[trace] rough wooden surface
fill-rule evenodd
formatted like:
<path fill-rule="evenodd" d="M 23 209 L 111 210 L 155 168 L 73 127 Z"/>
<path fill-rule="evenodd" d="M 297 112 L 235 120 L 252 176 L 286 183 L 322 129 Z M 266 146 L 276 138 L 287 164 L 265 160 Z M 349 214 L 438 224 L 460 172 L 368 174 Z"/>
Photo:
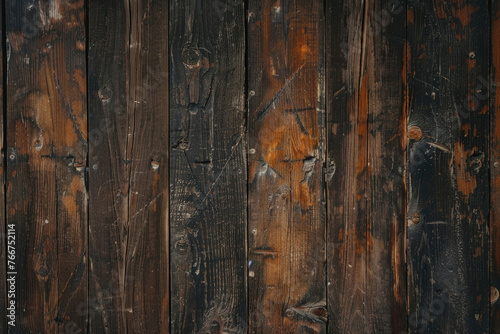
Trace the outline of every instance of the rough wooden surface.
<path fill-rule="evenodd" d="M 90 115 L 89 132 L 89 238 L 90 250 L 89 301 L 90 333 L 168 333 L 169 320 L 168 221 L 168 34 L 168 5 L 166 1 L 115 1 L 107 2 L 91 0 L 89 4 L 89 111 Z"/>
<path fill-rule="evenodd" d="M 248 204 L 249 216 L 248 226 L 249 244 L 248 252 L 249 266 L 249 317 L 251 333 L 267 333 L 270 327 L 277 333 L 326 333 L 326 311 L 325 258 L 325 207 L 323 185 L 323 168 L 325 151 L 324 130 L 324 78 L 322 74 L 324 13 L 322 2 L 297 0 L 285 1 L 251 1 L 248 5 L 248 74 L 249 122 L 249 200 Z"/>
<path fill-rule="evenodd" d="M 487 1 L 439 1 L 428 0 L 410 2 L 408 15 L 409 99 L 409 127 L 421 129 L 409 142 L 408 239 L 410 330 L 425 333 L 481 333 L 488 332 L 490 289 L 488 278 L 488 214 L 489 210 L 488 187 L 489 85 L 488 81 L 489 65 L 489 14 Z"/>
<path fill-rule="evenodd" d="M 8 277 L 15 276 L 16 327 L 8 326 L 6 316 L 0 320 L 0 333 L 438 333 L 500 333 L 500 97 L 500 0 L 368 0 L 356 1 L 286 0 L 0 0 L 0 65 L 0 148 L 0 178 L 4 184 L 0 189 L 0 267 L 0 315 L 7 307 Z M 14 268 L 7 266 L 9 234 L 14 227 L 16 239 Z"/>
<path fill-rule="evenodd" d="M 328 333 L 351 333 L 364 332 L 368 325 L 368 320 L 365 315 L 366 267 L 366 254 L 368 211 L 367 202 L 368 188 L 367 159 L 368 111 L 367 70 L 365 41 L 367 24 L 364 20 L 365 9 L 363 3 L 355 2 L 350 3 L 330 2 L 327 8 L 327 64 L 327 91 L 332 92 L 327 95 L 327 138 L 326 185 L 328 202 L 327 251 L 328 307 L 329 314 Z M 362 27 L 363 29 L 351 29 L 347 27 Z"/>
<path fill-rule="evenodd" d="M 327 9 L 326 43 L 327 47 L 327 131 L 328 145 L 326 167 L 326 180 L 328 200 L 328 226 L 327 263 L 329 322 L 329 333 L 393 332 L 398 333 L 406 329 L 406 295 L 404 249 L 405 216 L 404 203 L 404 178 L 405 108 L 403 96 L 405 21 L 406 8 L 403 3 L 396 1 L 367 1 L 363 2 L 329 2 Z"/>
<path fill-rule="evenodd" d="M 170 216 L 171 240 L 171 333 L 245 333 L 247 329 L 246 272 L 246 142 L 245 81 L 245 14 L 243 0 L 215 1 L 190 0 L 186 1 L 170 1 L 170 100 L 170 153 L 170 201 L 172 210 Z"/>
<path fill-rule="evenodd" d="M 5 152 L 7 156 L 7 224 L 15 224 L 16 234 L 16 326 L 11 328 L 14 332 L 24 333 L 35 332 L 58 332 L 70 327 L 86 329 L 86 317 L 77 313 L 77 306 L 87 300 L 87 212 L 84 168 L 80 170 L 79 165 L 85 166 L 87 153 L 87 130 L 85 40 L 85 14 L 83 1 L 65 2 L 55 7 L 46 2 L 18 1 L 6 1 L 7 67 L 7 136 Z"/>
<path fill-rule="evenodd" d="M 490 332 L 495 333 L 500 333 L 500 302 L 498 301 L 500 294 L 500 191 L 500 42 L 500 5 L 500 1 L 494 0 L 491 7 L 491 45 L 492 53 L 491 66 L 491 73 L 489 78 L 490 96 L 490 130 L 490 186 L 491 202 L 490 221 L 490 296 Z"/>

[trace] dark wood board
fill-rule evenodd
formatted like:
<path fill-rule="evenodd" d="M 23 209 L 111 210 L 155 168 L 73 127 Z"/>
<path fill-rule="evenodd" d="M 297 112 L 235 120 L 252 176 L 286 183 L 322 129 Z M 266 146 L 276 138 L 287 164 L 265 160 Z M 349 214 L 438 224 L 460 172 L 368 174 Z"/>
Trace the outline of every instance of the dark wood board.
<path fill-rule="evenodd" d="M 490 40 L 491 52 L 491 66 L 489 79 L 490 99 L 490 157 L 489 161 L 490 173 L 490 197 L 490 265 L 490 333 L 500 333 L 500 302 L 498 301 L 500 294 L 500 190 L 500 42 L 500 1 L 493 0 L 491 7 L 491 36 Z"/>
<path fill-rule="evenodd" d="M 71 329 L 86 329 L 86 314 L 78 311 L 87 307 L 87 209 L 84 167 L 86 163 L 87 149 L 86 67 L 85 48 L 86 41 L 84 1 L 62 2 L 24 1 L 6 1 L 7 69 L 6 112 L 7 134 L 6 139 L 7 171 L 6 175 L 7 187 L 7 224 L 14 224 L 16 237 L 16 258 L 14 267 L 7 272 L 16 271 L 16 325 L 9 328 L 12 333 L 48 332 L 54 333 Z"/>
<path fill-rule="evenodd" d="M 89 13 L 89 165 L 89 262 L 90 266 L 89 285 L 89 316 L 91 333 L 169 333 L 169 321 L 168 186 L 168 121 L 168 3 L 162 0 L 146 1 L 106 1 L 90 0 L 88 5 Z"/>
<path fill-rule="evenodd" d="M 316 0 L 252 1 L 248 1 L 248 43 L 249 173 L 248 177 L 249 191 L 248 255 L 249 261 L 249 311 L 250 333 L 268 333 L 271 327 L 275 333 L 326 333 L 325 230 L 325 203 L 323 177 L 325 149 L 324 72 L 324 19 L 323 2 Z"/>
<path fill-rule="evenodd" d="M 170 216 L 171 282 L 171 333 L 242 333 L 247 331 L 246 266 L 246 198 L 247 194 L 246 175 L 245 44 L 245 9 L 243 0 L 210 1 L 198 0 L 170 1 L 170 196 L 171 212 Z"/>
<path fill-rule="evenodd" d="M 408 127 L 413 130 L 408 146 L 408 216 L 409 326 L 410 332 L 431 333 L 487 333 L 489 326 L 489 303 L 490 289 L 488 279 L 488 226 L 489 198 L 488 166 L 489 108 L 488 102 L 489 88 L 488 78 L 490 53 L 488 1 L 425 1 L 409 1 L 407 40 L 409 63 L 408 78 L 409 114 Z"/>
<path fill-rule="evenodd" d="M 404 97 L 405 57 L 405 26 L 406 10 L 405 3 L 398 1 L 381 1 L 345 2 L 327 2 L 326 36 L 327 128 L 327 143 L 326 180 L 328 204 L 327 246 L 329 333 L 359 333 L 364 332 L 399 333 L 406 330 L 406 295 L 404 246 L 405 234 L 405 195 L 404 174 L 405 162 L 406 110 Z"/>

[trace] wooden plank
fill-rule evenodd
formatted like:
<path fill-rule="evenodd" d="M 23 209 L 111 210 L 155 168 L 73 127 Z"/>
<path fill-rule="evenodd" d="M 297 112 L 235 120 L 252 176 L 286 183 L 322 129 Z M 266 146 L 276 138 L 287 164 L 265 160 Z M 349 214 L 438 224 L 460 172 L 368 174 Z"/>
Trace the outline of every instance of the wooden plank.
<path fill-rule="evenodd" d="M 406 241 L 405 196 L 406 190 L 404 180 L 406 141 L 406 108 L 404 96 L 404 87 L 406 76 L 405 60 L 406 18 L 406 7 L 404 2 L 399 0 L 372 1 L 367 6 L 368 25 L 366 33 L 365 56 L 361 60 L 367 63 L 368 115 L 368 150 L 367 169 L 369 186 L 368 197 L 367 243 L 366 316 L 369 322 L 368 332 L 377 333 L 400 333 L 407 329 L 405 239 Z"/>
<path fill-rule="evenodd" d="M 500 1 L 493 0 L 491 7 L 491 36 L 490 41 L 492 60 L 489 80 L 490 96 L 490 107 L 491 113 L 490 120 L 491 124 L 490 139 L 490 208 L 490 283 L 490 301 L 491 305 L 490 310 L 490 333 L 496 333 L 500 332 L 500 301 L 498 303 L 500 287 L 500 43 L 497 42 L 500 40 Z"/>
<path fill-rule="evenodd" d="M 89 147 L 89 225 L 90 261 L 89 304 L 90 333 L 130 332 L 141 333 L 169 333 L 168 214 L 168 3 L 162 0 L 144 1 L 107 1 L 89 0 L 89 96 L 90 100 Z"/>
<path fill-rule="evenodd" d="M 171 123 L 170 127 L 171 153 L 170 167 L 171 239 L 171 332 L 176 333 L 241 333 L 246 332 L 246 211 L 246 121 L 244 85 L 245 81 L 245 19 L 244 2 L 240 0 L 213 1 L 188 0 L 170 2 L 171 88 Z"/>
<path fill-rule="evenodd" d="M 323 181 L 323 170 L 325 150 L 324 77 L 323 46 L 324 22 L 323 2 L 317 0 L 251 1 L 248 5 L 248 51 L 249 129 L 249 249 L 249 317 L 251 333 L 268 333 L 272 327 L 274 333 L 326 333 L 326 322 L 325 241 L 325 205 Z"/>
<path fill-rule="evenodd" d="M 327 98 L 327 163 L 326 184 L 328 204 L 327 267 L 329 324 L 328 333 L 362 333 L 369 327 L 365 316 L 366 266 L 367 223 L 368 211 L 366 195 L 369 190 L 367 186 L 367 135 L 368 135 L 367 67 L 363 42 L 366 37 L 366 23 L 363 19 L 365 10 L 362 3 L 354 2 L 350 3 L 330 2 L 327 9 L 327 56 Z M 364 27 L 358 31 L 358 27 Z"/>
<path fill-rule="evenodd" d="M 488 1 L 478 0 L 463 1 L 459 0 L 441 1 L 426 0 L 410 2 L 408 17 L 408 39 L 410 63 L 409 74 L 409 137 L 408 240 L 410 331 L 425 333 L 487 333 L 489 328 L 489 313 L 488 252 L 486 248 L 489 243 L 487 222 L 489 209 L 488 154 L 489 119 L 488 104 L 489 86 L 488 82 L 489 62 L 489 19 Z"/>
<path fill-rule="evenodd" d="M 7 224 L 14 224 L 16 239 L 16 258 L 14 266 L 9 268 L 9 272 L 15 272 L 15 287 L 16 323 L 9 328 L 13 332 L 59 332 L 69 330 L 85 330 L 87 318 L 84 312 L 77 312 L 81 305 L 85 310 L 87 301 L 87 210 L 84 168 L 87 154 L 87 112 L 86 103 L 85 16 L 84 1 L 58 2 L 6 1 L 7 67 L 7 147 Z"/>
<path fill-rule="evenodd" d="M 328 140 L 326 180 L 328 203 L 328 224 L 327 273 L 328 285 L 329 333 L 388 332 L 400 333 L 406 329 L 406 293 L 404 251 L 405 214 L 404 205 L 404 181 L 405 109 L 403 93 L 405 34 L 405 4 L 399 1 L 382 1 L 350 2 L 328 2 L 326 34 L 327 66 L 327 132 Z"/>

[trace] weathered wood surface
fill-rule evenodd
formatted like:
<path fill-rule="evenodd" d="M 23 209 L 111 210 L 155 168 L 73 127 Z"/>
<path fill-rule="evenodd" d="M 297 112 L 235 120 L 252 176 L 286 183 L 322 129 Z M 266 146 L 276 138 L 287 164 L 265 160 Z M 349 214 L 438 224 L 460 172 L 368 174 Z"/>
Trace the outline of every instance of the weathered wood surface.
<path fill-rule="evenodd" d="M 491 57 L 491 71 L 489 79 L 490 99 L 490 159 L 490 200 L 491 204 L 490 219 L 490 294 L 490 333 L 500 333 L 500 301 L 499 303 L 500 289 L 500 42 L 500 1 L 494 0 L 491 7 Z"/>
<path fill-rule="evenodd" d="M 89 7 L 89 148 L 89 300 L 90 333 L 169 333 L 168 194 L 168 19 L 168 3 L 162 0 L 146 1 L 111 1 L 89 0 Z"/>
<path fill-rule="evenodd" d="M 190 0 L 170 2 L 170 161 L 171 297 L 171 333 L 243 333 L 247 332 L 246 265 L 246 135 L 245 80 L 245 19 L 244 2 L 240 0 L 215 1 Z"/>
<path fill-rule="evenodd" d="M 6 313 L 9 272 L 16 271 L 16 327 L 7 325 L 8 317 L 0 320 L 0 333 L 500 333 L 500 97 L 500 0 L 383 0 L 379 1 L 261 0 L 6 0 L 0 3 L 0 30 L 3 41 L 0 45 L 0 144 L 3 152 L 0 162 L 0 220 L 4 227 L 0 233 L 0 315 Z M 16 244 L 14 269 L 7 267 L 9 225 L 15 228 Z"/>
<path fill-rule="evenodd" d="M 249 264 L 249 320 L 251 333 L 268 333 L 271 327 L 275 333 L 326 333 L 325 239 L 325 205 L 323 179 L 323 169 L 325 150 L 325 133 L 323 55 L 323 30 L 324 22 L 323 3 L 317 0 L 263 1 L 250 0 L 248 6 L 248 28 L 249 170 L 248 180 L 249 188 L 248 254 Z"/>
<path fill-rule="evenodd" d="M 10 332 L 25 333 L 39 332 L 56 333 L 70 328 L 86 329 L 86 316 L 77 311 L 81 305 L 86 309 L 87 291 L 87 212 L 85 180 L 85 167 L 87 152 L 87 136 L 85 18 L 84 1 L 62 2 L 56 6 L 44 2 L 16 1 L 5 1 L 6 13 L 7 58 L 6 117 L 7 128 L 5 153 L 7 157 L 7 199 L 6 203 L 7 223 L 16 225 L 16 254 L 15 267 L 8 270 L 16 272 L 16 324 Z"/>
<path fill-rule="evenodd" d="M 489 112 L 488 97 L 490 90 L 488 81 L 489 67 L 489 14 L 487 1 L 440 1 L 427 0 L 409 2 L 408 22 L 408 52 L 409 120 L 408 209 L 409 325 L 411 332 L 432 333 L 486 333 L 489 328 L 490 287 L 488 277 L 488 222 L 489 204 L 488 163 Z"/>
<path fill-rule="evenodd" d="M 404 251 L 405 226 L 404 193 L 404 178 L 405 112 L 404 95 L 405 5 L 399 1 L 367 1 L 363 2 L 328 2 L 326 35 L 327 55 L 326 63 L 327 93 L 327 131 L 328 145 L 326 165 L 326 180 L 328 203 L 328 229 L 327 260 L 329 333 L 379 333 L 400 332 L 406 330 L 406 293 Z"/>

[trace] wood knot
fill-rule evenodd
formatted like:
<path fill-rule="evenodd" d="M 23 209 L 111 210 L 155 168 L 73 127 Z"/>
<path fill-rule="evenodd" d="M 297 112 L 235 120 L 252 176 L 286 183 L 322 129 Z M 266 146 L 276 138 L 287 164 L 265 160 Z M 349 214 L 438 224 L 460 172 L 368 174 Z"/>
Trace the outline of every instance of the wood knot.
<path fill-rule="evenodd" d="M 408 130 L 407 135 L 410 139 L 418 141 L 422 138 L 422 131 L 419 127 L 415 126 L 411 126 Z"/>
<path fill-rule="evenodd" d="M 195 115 L 197 114 L 200 108 L 198 104 L 194 103 L 191 103 L 188 107 L 188 112 L 189 110 L 190 114 Z"/>
<path fill-rule="evenodd" d="M 40 151 L 43 146 L 43 144 L 41 140 L 39 139 L 37 139 L 34 144 L 35 149 L 38 151 Z"/>
<path fill-rule="evenodd" d="M 215 320 L 211 323 L 210 328 L 210 333 L 213 334 L 217 334 L 222 333 L 221 330 L 221 326 L 219 322 Z"/>
<path fill-rule="evenodd" d="M 330 181 L 333 177 L 336 171 L 336 165 L 334 161 L 330 161 L 330 162 L 327 169 L 326 177 L 327 181 Z"/>
<path fill-rule="evenodd" d="M 181 240 L 177 241 L 174 247 L 176 252 L 181 255 L 185 255 L 187 254 L 189 250 L 189 246 L 188 242 L 183 239 L 179 239 Z"/>
<path fill-rule="evenodd" d="M 184 151 L 189 149 L 189 143 L 187 139 L 186 138 L 182 138 L 172 147 L 175 149 L 181 150 Z"/>
<path fill-rule="evenodd" d="M 111 89 L 105 86 L 100 89 L 99 89 L 98 93 L 99 99 L 103 102 L 108 102 L 110 99 L 112 95 L 112 93 Z"/>
<path fill-rule="evenodd" d="M 83 171 L 84 167 L 85 167 L 85 163 L 81 161 L 78 161 L 73 164 L 73 165 L 75 169 L 79 172 Z"/>
<path fill-rule="evenodd" d="M 157 171 L 159 169 L 160 165 L 161 164 L 157 161 L 153 160 L 152 162 L 151 160 L 151 166 L 153 170 L 153 171 Z"/>
<path fill-rule="evenodd" d="M 482 162 L 484 159 L 485 154 L 481 152 L 477 152 L 470 156 L 469 161 L 469 167 L 474 175 L 479 173 L 482 166 Z"/>
<path fill-rule="evenodd" d="M 190 69 L 194 69 L 200 67 L 202 55 L 198 48 L 190 45 L 188 45 L 183 48 L 181 56 L 182 61 L 185 66 Z"/>

